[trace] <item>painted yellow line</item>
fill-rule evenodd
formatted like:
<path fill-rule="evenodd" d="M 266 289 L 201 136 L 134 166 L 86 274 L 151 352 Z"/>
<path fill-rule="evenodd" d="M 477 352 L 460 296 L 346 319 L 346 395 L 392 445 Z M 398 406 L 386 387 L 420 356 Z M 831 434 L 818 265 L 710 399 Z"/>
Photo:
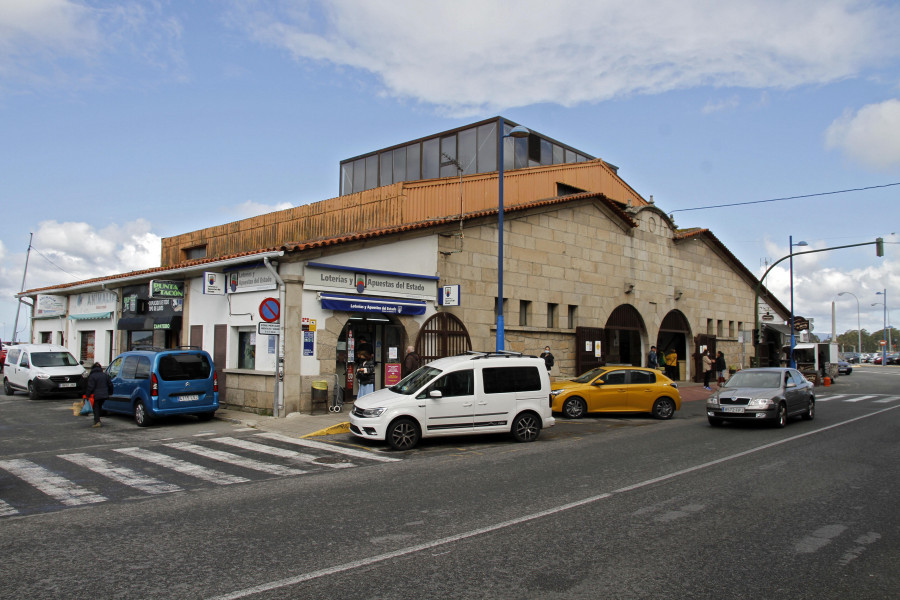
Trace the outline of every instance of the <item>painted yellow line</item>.
<path fill-rule="evenodd" d="M 349 433 L 350 423 L 348 422 L 344 422 L 319 430 L 315 432 L 301 436 L 301 438 L 307 438 L 328 435 L 332 435 L 345 433 Z"/>

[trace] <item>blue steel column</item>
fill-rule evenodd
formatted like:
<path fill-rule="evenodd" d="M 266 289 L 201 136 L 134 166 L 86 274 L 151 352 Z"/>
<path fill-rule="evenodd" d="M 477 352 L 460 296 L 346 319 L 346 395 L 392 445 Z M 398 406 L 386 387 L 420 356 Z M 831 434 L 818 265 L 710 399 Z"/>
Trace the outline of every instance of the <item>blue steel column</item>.
<path fill-rule="evenodd" d="M 504 233 L 504 160 L 503 137 L 504 120 L 501 116 L 498 120 L 498 130 L 497 134 L 498 144 L 498 178 L 499 182 L 498 199 L 499 210 L 498 215 L 498 273 L 496 339 L 496 352 L 505 350 L 504 316 L 503 311 L 503 283 Z"/>
<path fill-rule="evenodd" d="M 794 305 L 793 282 L 793 247 L 792 236 L 789 236 L 790 269 L 790 347 L 789 364 L 791 368 L 796 368 L 796 365 L 794 357 L 795 335 L 794 318 Z"/>

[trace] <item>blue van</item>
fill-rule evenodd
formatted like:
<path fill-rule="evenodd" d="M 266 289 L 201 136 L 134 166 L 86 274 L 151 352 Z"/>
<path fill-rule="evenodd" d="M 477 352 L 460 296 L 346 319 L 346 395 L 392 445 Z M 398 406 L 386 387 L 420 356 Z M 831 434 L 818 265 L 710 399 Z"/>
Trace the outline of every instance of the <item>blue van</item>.
<path fill-rule="evenodd" d="M 104 402 L 103 409 L 109 412 L 133 415 L 138 426 L 145 427 L 155 418 L 174 415 L 195 414 L 202 421 L 211 419 L 219 407 L 217 377 L 215 367 L 209 354 L 203 350 L 193 349 L 155 349 L 130 351 L 120 354 L 109 366 L 106 371 L 113 383 L 113 392 L 110 398 Z"/>

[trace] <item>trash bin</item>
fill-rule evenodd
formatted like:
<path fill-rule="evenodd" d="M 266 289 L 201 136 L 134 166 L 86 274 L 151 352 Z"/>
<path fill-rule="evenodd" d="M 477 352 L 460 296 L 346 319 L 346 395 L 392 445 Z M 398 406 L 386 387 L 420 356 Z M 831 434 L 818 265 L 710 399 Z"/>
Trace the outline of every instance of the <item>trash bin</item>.
<path fill-rule="evenodd" d="M 318 403 L 319 404 L 328 405 L 328 382 L 325 380 L 317 380 L 312 382 L 311 399 L 311 413 Z"/>

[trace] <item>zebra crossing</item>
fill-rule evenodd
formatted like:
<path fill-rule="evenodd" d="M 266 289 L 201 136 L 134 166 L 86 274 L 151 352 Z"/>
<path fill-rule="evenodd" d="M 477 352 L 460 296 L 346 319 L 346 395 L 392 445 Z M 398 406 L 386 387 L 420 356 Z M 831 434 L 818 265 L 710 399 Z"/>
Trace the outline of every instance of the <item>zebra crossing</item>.
<path fill-rule="evenodd" d="M 276 477 L 294 477 L 313 473 L 352 468 L 367 464 L 394 462 L 402 460 L 379 452 L 334 445 L 312 440 L 294 438 L 273 432 L 259 432 L 243 437 L 230 436 L 202 437 L 189 441 L 163 441 L 152 447 L 125 447 L 50 455 L 37 458 L 13 458 L 0 460 L 0 518 L 46 512 L 122 499 L 177 493 L 219 485 L 232 485 Z"/>
<path fill-rule="evenodd" d="M 876 404 L 888 404 L 900 401 L 900 396 L 894 395 L 872 394 L 835 394 L 831 395 L 816 396 L 816 402 L 825 402 L 829 401 L 849 403 L 856 403 L 870 401 Z"/>

